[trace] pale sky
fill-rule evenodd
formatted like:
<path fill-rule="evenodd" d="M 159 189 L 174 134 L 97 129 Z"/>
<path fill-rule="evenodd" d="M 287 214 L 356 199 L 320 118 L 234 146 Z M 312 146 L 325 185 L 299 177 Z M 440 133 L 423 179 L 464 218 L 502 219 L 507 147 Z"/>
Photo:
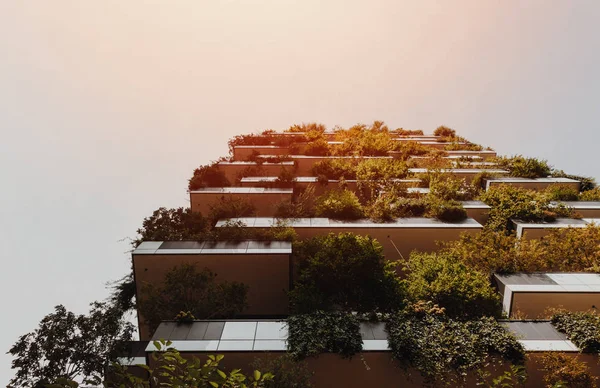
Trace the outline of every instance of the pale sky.
<path fill-rule="evenodd" d="M 143 218 L 159 207 L 187 206 L 186 183 L 194 168 L 227 153 L 228 137 L 265 129 L 284 129 L 294 123 L 317 121 L 332 127 L 383 120 L 390 126 L 429 131 L 440 125 L 448 125 L 470 140 L 494 147 L 500 154 L 523 154 L 548 159 L 551 164 L 570 172 L 600 177 L 598 166 L 600 65 L 600 3 L 596 0 L 517 1 L 281 0 L 46 1 L 0 0 L 0 203 L 0 257 L 5 267 L 0 276 L 3 313 L 0 334 L 0 387 L 12 377 L 6 352 L 18 336 L 34 329 L 42 317 L 60 303 L 77 312 L 86 311 L 88 302 L 108 296 L 104 283 L 122 277 L 129 268 L 126 237 L 133 237 Z"/>

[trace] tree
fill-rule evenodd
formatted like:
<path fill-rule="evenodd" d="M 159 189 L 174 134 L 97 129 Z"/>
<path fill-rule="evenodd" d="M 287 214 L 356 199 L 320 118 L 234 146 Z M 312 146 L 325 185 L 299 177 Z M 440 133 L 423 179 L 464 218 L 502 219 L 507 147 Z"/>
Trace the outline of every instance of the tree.
<path fill-rule="evenodd" d="M 134 326 L 123 318 L 122 311 L 106 303 L 93 302 L 88 315 L 77 315 L 60 305 L 55 307 L 55 311 L 42 319 L 37 329 L 20 337 L 8 352 L 15 358 L 12 362 L 12 368 L 16 370 L 16 375 L 10 382 L 10 386 L 19 387 L 41 387 L 61 379 L 72 380 L 80 379 L 86 384 L 100 384 L 108 361 L 113 359 L 124 349 L 127 342 L 131 340 Z"/>
<path fill-rule="evenodd" d="M 192 240 L 202 240 L 206 233 L 209 226 L 208 221 L 199 213 L 192 212 L 190 208 L 184 208 L 182 207 L 169 209 L 162 207 L 153 212 L 151 216 L 144 218 L 141 228 L 137 230 L 138 236 L 133 242 L 134 249 L 144 241 L 169 241 Z"/>
<path fill-rule="evenodd" d="M 444 126 L 440 126 L 434 131 L 434 135 L 436 136 L 447 137 L 455 137 L 456 135 L 456 131 L 448 127 Z"/>
<path fill-rule="evenodd" d="M 473 269 L 451 256 L 443 253 L 421 253 L 413 252 L 405 263 L 404 269 L 407 274 L 405 279 L 408 298 L 414 302 L 421 300 L 430 301 L 444 308 L 448 316 L 460 319 L 470 319 L 485 316 L 500 317 L 502 309 L 501 302 L 499 295 L 490 285 L 488 275 Z"/>
<path fill-rule="evenodd" d="M 158 285 L 147 284 L 142 287 L 141 296 L 138 302 L 138 310 L 152 332 L 156 329 L 161 321 L 172 319 L 181 311 L 189 312 L 198 319 L 230 318 L 243 310 L 247 304 L 247 286 L 238 282 L 227 282 L 217 281 L 217 275 L 206 268 L 201 270 L 190 263 L 175 267 L 165 275 L 163 283 Z"/>
<path fill-rule="evenodd" d="M 292 308 L 298 313 L 309 313 L 318 310 L 330 310 L 335 309 L 364 312 L 389 311 L 401 305 L 403 300 L 401 286 L 395 271 L 395 263 L 387 262 L 384 257 L 381 245 L 374 239 L 348 233 L 332 234 L 321 236 L 295 244 L 293 252 L 293 261 L 299 276 L 290 295 Z"/>
<path fill-rule="evenodd" d="M 189 181 L 188 188 L 190 191 L 195 190 L 206 187 L 227 187 L 231 185 L 229 181 L 222 170 L 220 170 L 217 163 L 210 164 L 212 165 L 201 166 L 194 170 L 192 178 L 191 177 Z"/>

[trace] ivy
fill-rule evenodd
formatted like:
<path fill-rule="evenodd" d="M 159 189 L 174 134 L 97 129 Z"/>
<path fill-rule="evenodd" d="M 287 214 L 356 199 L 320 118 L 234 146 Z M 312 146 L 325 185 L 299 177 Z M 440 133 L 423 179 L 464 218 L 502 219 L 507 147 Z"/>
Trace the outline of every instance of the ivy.
<path fill-rule="evenodd" d="M 570 340 L 585 353 L 600 353 L 600 316 L 592 312 L 577 312 L 559 311 L 552 316 L 551 321 L 554 326 L 561 332 L 565 333 Z"/>
<path fill-rule="evenodd" d="M 468 372 L 482 369 L 489 363 L 500 363 L 507 361 L 516 364 L 523 364 L 525 355 L 523 347 L 512 334 L 507 331 L 492 318 L 482 318 L 470 321 L 459 321 L 447 317 L 444 310 L 430 303 L 421 302 L 410 306 L 393 316 L 387 323 L 388 342 L 394 356 L 406 368 L 416 368 L 429 385 L 452 385 L 464 383 Z"/>
<path fill-rule="evenodd" d="M 287 322 L 289 331 L 288 340 L 288 351 L 292 357 L 297 360 L 312 356 L 316 356 L 322 353 L 334 353 L 339 354 L 344 358 L 351 358 L 353 355 L 362 350 L 362 340 L 360 332 L 360 324 L 358 319 L 352 314 L 341 312 L 328 312 L 318 311 L 311 314 L 296 315 L 288 318 Z"/>

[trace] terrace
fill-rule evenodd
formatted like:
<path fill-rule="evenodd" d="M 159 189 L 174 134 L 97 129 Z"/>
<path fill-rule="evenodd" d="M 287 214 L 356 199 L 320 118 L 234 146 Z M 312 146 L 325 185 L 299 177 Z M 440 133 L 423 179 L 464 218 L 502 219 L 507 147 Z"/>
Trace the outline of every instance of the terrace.
<path fill-rule="evenodd" d="M 196 190 L 190 192 L 190 202 L 192 211 L 207 215 L 214 206 L 226 200 L 243 200 L 254 206 L 255 210 L 257 216 L 273 216 L 276 210 L 276 206 L 283 201 L 291 202 L 293 193 L 293 189 L 277 188 L 251 187 L 226 187 L 222 188 L 203 188 Z"/>
<path fill-rule="evenodd" d="M 503 184 L 533 190 L 544 190 L 550 186 L 558 184 L 571 187 L 578 191 L 580 190 L 580 183 L 579 181 L 567 178 L 556 177 L 534 178 L 506 177 L 494 178 L 486 179 L 486 184 L 485 188 L 487 191 L 490 187 Z"/>

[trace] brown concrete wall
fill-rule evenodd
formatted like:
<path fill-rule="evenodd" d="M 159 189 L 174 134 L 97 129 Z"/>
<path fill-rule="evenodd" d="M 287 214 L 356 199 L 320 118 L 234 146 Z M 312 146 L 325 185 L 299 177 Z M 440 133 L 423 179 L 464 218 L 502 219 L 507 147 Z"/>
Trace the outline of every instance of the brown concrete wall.
<path fill-rule="evenodd" d="M 594 305 L 596 308 L 600 308 L 600 293 L 572 292 L 549 292 L 545 293 L 539 292 L 515 292 L 513 295 L 513 301 L 511 307 L 511 316 L 516 316 L 520 319 L 534 319 L 541 318 L 545 319 L 550 318 L 546 312 L 547 308 L 564 308 L 570 311 L 586 311 L 592 309 Z"/>
<path fill-rule="evenodd" d="M 600 218 L 600 209 L 572 209 L 583 218 Z"/>
<path fill-rule="evenodd" d="M 447 151 L 449 155 L 468 156 L 481 156 L 483 159 L 485 161 L 496 157 L 497 155 L 494 151 L 494 153 L 481 152 L 477 151 L 476 152 L 462 151 L 458 150 L 456 151 Z"/>
<path fill-rule="evenodd" d="M 414 250 L 426 252 L 432 252 L 440 250 L 435 241 L 450 241 L 457 240 L 462 233 L 474 234 L 481 230 L 479 229 L 453 227 L 439 228 L 388 228 L 383 227 L 369 228 L 334 227 L 325 228 L 297 227 L 295 229 L 300 239 L 308 239 L 317 236 L 322 236 L 331 233 L 337 233 L 349 232 L 360 235 L 368 235 L 379 241 L 383 248 L 385 256 L 388 260 L 400 260 L 399 250 L 404 258 L 408 258 L 409 254 Z M 394 243 L 398 250 L 394 247 Z"/>
<path fill-rule="evenodd" d="M 558 184 L 571 187 L 578 191 L 580 190 L 580 182 L 564 183 L 560 183 L 538 182 L 505 182 L 491 181 L 489 186 L 498 186 L 501 184 L 503 184 L 526 189 L 539 191 L 544 190 L 548 187 L 554 185 Z"/>
<path fill-rule="evenodd" d="M 470 209 L 465 209 L 467 213 L 468 217 L 475 219 L 478 222 L 483 225 L 485 225 L 486 224 L 489 217 L 489 210 L 491 209 L 477 208 L 472 208 Z"/>
<path fill-rule="evenodd" d="M 210 213 L 211 207 L 225 200 L 239 199 L 244 200 L 253 205 L 254 205 L 257 217 L 274 217 L 278 204 L 284 201 L 291 202 L 292 197 L 292 193 L 275 193 L 271 192 L 257 193 L 224 193 L 202 192 L 192 192 L 190 195 L 191 211 L 198 212 L 206 216 Z"/>
<path fill-rule="evenodd" d="M 392 357 L 391 352 L 362 352 L 348 360 L 333 354 L 322 354 L 317 357 L 307 359 L 303 361 L 309 370 L 314 373 L 312 381 L 314 388 L 365 388 L 369 387 L 384 388 L 404 388 L 423 387 L 424 383 L 418 371 L 413 369 L 406 371 L 400 367 L 399 363 Z M 220 365 L 221 369 L 229 370 L 237 368 L 241 368 L 246 374 L 251 373 L 253 369 L 251 365 L 256 357 L 265 360 L 280 356 L 284 353 L 236 352 L 216 352 L 225 356 Z M 525 366 L 528 378 L 524 386 L 530 388 L 535 388 L 544 386 L 540 360 L 544 353 L 529 353 Z M 570 357 L 577 357 L 589 366 L 593 375 L 600 376 L 600 369 L 597 356 L 588 354 L 566 353 Z M 490 367 L 486 368 L 494 377 L 499 375 L 509 366 L 505 365 L 496 369 Z M 184 353 L 184 357 L 189 358 L 196 357 L 203 361 L 207 358 L 205 353 Z M 476 387 L 476 378 L 468 378 L 467 387 Z M 155 361 L 150 360 L 151 369 L 156 367 Z"/>
<path fill-rule="evenodd" d="M 134 274 L 136 282 L 136 295 L 143 297 L 141 291 L 144 284 L 160 284 L 164 279 L 165 274 L 174 267 L 184 264 L 196 264 L 199 269 L 208 268 L 218 275 L 217 279 L 221 281 L 234 281 L 241 282 L 249 286 L 248 295 L 248 308 L 241 314 L 248 315 L 284 315 L 288 313 L 288 301 L 287 292 L 289 288 L 289 256 L 276 254 L 250 254 L 180 255 L 133 255 Z M 148 340 L 152 333 L 149 333 L 145 325 L 140 325 L 140 340 Z"/>
<path fill-rule="evenodd" d="M 273 147 L 256 145 L 251 148 L 243 148 L 235 147 L 233 153 L 233 161 L 245 161 L 256 152 L 262 155 L 289 155 L 289 147 Z"/>
<path fill-rule="evenodd" d="M 293 172 L 294 170 L 294 166 L 287 165 L 271 164 L 263 164 L 259 166 L 255 164 L 244 164 L 240 165 L 236 164 L 219 164 L 219 168 L 225 175 L 229 181 L 233 184 L 240 178 L 246 175 L 244 172 L 248 167 L 255 167 L 257 170 L 248 176 L 277 176 L 281 173 L 282 169 L 287 169 Z"/>

